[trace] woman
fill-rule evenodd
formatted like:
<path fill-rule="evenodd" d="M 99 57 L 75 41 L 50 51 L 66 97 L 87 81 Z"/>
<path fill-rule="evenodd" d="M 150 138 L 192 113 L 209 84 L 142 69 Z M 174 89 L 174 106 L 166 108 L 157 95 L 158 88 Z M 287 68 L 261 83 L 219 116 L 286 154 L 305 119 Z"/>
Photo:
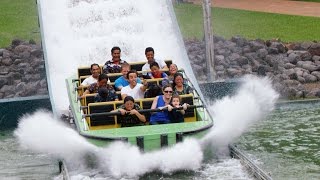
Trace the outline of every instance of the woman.
<path fill-rule="evenodd" d="M 192 93 L 192 88 L 188 85 L 184 83 L 184 79 L 182 74 L 181 73 L 177 73 L 174 75 L 173 84 L 173 89 L 175 94 L 181 95 L 188 94 Z"/>
<path fill-rule="evenodd" d="M 162 89 L 164 95 L 160 95 L 156 97 L 155 98 L 152 104 L 151 109 L 157 109 L 157 108 L 161 109 L 166 108 L 169 104 L 170 103 L 173 91 L 172 87 L 169 85 L 165 85 Z M 151 125 L 160 124 L 165 124 L 170 122 L 169 116 L 168 115 L 168 111 L 161 111 L 159 112 L 153 113 L 150 118 L 150 123 Z"/>
<path fill-rule="evenodd" d="M 86 94 L 94 93 L 98 93 L 98 89 L 101 87 L 106 87 L 110 89 L 111 87 L 113 90 L 113 87 L 108 85 L 107 83 L 108 81 L 108 76 L 105 74 L 100 74 L 98 78 L 98 81 L 97 82 L 90 85 L 83 94 L 82 97 L 85 97 Z"/>
<path fill-rule="evenodd" d="M 168 79 L 170 83 L 173 83 L 174 75 L 177 73 L 178 69 L 177 65 L 175 64 L 171 64 L 169 67 L 169 74 Z"/>
<path fill-rule="evenodd" d="M 120 106 L 117 110 L 113 110 L 112 112 L 116 112 L 117 111 L 121 113 L 121 116 L 118 116 L 120 120 L 121 126 L 122 127 L 128 127 L 140 125 L 145 125 L 143 124 L 147 121 L 146 120 L 145 116 L 139 113 L 138 110 L 140 110 L 140 106 L 134 102 L 134 101 L 133 97 L 129 96 L 126 96 L 124 99 L 124 104 Z"/>

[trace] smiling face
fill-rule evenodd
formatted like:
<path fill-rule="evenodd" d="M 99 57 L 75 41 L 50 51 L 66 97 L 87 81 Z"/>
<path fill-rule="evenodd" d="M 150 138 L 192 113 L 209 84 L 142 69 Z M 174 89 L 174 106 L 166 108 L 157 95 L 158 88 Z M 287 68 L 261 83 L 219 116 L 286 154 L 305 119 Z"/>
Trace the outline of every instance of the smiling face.
<path fill-rule="evenodd" d="M 129 66 L 123 66 L 121 71 L 122 75 L 126 78 L 127 76 L 128 71 L 129 73 L 130 67 Z"/>
<path fill-rule="evenodd" d="M 178 72 L 176 71 L 178 70 L 176 65 L 175 64 L 171 64 L 169 67 L 169 71 L 171 75 L 173 75 Z"/>
<path fill-rule="evenodd" d="M 126 110 L 128 111 L 132 110 L 134 106 L 134 102 L 130 100 L 128 102 L 127 100 L 124 104 Z"/>
<path fill-rule="evenodd" d="M 152 65 L 151 70 L 152 75 L 157 77 L 160 76 L 161 78 L 161 72 L 159 71 L 159 67 L 155 66 L 153 66 Z"/>
<path fill-rule="evenodd" d="M 176 86 L 180 87 L 183 86 L 183 81 L 184 81 L 182 77 L 180 76 L 176 76 L 175 80 L 174 81 L 176 85 Z"/>
<path fill-rule="evenodd" d="M 150 51 L 145 54 L 147 59 L 149 63 L 149 64 L 154 61 L 154 52 L 152 51 Z"/>
<path fill-rule="evenodd" d="M 166 87 L 163 91 L 164 96 L 166 99 L 170 99 L 172 95 L 173 91 L 172 87 Z"/>
<path fill-rule="evenodd" d="M 120 50 L 113 50 L 112 54 L 111 52 L 112 58 L 112 60 L 116 62 L 119 62 L 120 60 L 120 56 L 121 54 Z"/>
<path fill-rule="evenodd" d="M 134 87 L 135 85 L 136 87 L 137 81 L 137 74 L 132 72 L 128 75 L 128 78 L 130 85 Z"/>
<path fill-rule="evenodd" d="M 95 78 L 97 78 L 99 76 L 100 72 L 100 67 L 96 65 L 93 65 L 91 69 L 92 76 Z"/>

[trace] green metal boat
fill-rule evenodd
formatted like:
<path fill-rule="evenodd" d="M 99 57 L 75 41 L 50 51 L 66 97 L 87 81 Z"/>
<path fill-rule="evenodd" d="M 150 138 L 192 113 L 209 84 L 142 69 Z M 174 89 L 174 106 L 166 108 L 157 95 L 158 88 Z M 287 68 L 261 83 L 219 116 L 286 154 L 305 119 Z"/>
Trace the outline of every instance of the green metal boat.
<path fill-rule="evenodd" d="M 213 120 L 205 106 L 203 101 L 195 89 L 193 94 L 183 95 L 181 96 L 182 102 L 186 101 L 193 108 L 188 108 L 185 115 L 185 122 L 181 123 L 177 123 L 154 125 L 149 125 L 129 127 L 121 127 L 121 124 L 117 124 L 117 115 L 107 115 L 109 110 L 115 109 L 124 102 L 122 101 L 118 101 L 98 103 L 90 102 L 94 95 L 89 95 L 82 99 L 79 98 L 79 92 L 78 83 L 80 78 L 84 71 L 78 70 L 78 76 L 73 76 L 66 79 L 66 83 L 67 87 L 70 104 L 70 108 L 71 116 L 78 132 L 90 142 L 98 146 L 104 146 L 113 141 L 125 141 L 138 146 L 141 150 L 148 151 L 170 146 L 182 141 L 186 137 L 202 138 L 206 134 L 213 125 Z M 153 99 L 154 98 L 147 98 L 145 99 L 135 100 L 147 114 L 150 109 Z M 83 70 L 85 68 L 78 68 Z M 191 86 L 193 85 L 189 82 L 188 82 Z"/>

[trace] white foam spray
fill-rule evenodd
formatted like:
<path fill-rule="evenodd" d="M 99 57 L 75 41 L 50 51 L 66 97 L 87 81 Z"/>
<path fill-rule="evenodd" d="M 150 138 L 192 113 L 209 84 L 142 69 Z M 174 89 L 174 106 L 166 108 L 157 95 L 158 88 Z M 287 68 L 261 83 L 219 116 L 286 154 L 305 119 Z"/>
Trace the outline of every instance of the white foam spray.
<path fill-rule="evenodd" d="M 227 96 L 222 99 L 215 102 L 209 109 L 213 115 L 215 124 L 213 129 L 202 140 L 202 144 L 212 144 L 214 148 L 220 147 L 225 150 L 227 149 L 227 145 L 231 143 L 243 134 L 250 126 L 259 121 L 264 119 L 274 108 L 274 106 L 279 96 L 277 92 L 272 88 L 271 80 L 267 77 L 264 78 L 248 75 L 241 80 L 242 84 L 237 93 L 233 96 Z"/>
<path fill-rule="evenodd" d="M 213 112 L 215 123 L 215 127 L 211 129 L 209 134 L 199 141 L 194 139 L 185 139 L 183 143 L 178 144 L 172 147 L 152 152 L 141 153 L 137 147 L 121 142 L 116 142 L 111 144 L 105 148 L 96 147 L 89 143 L 77 133 L 52 117 L 47 111 L 39 111 L 31 115 L 26 115 L 20 120 L 19 125 L 15 133 L 19 140 L 20 144 L 24 147 L 32 150 L 38 152 L 51 154 L 57 157 L 65 159 L 69 163 L 78 168 L 74 175 L 75 180 L 76 179 L 85 177 L 78 174 L 88 170 L 88 166 L 86 160 L 88 154 L 94 157 L 95 163 L 95 171 L 101 172 L 115 178 L 120 178 L 124 177 L 133 178 L 137 178 L 142 175 L 155 171 L 159 171 L 163 173 L 170 173 L 181 170 L 197 170 L 201 168 L 203 160 L 203 151 L 206 144 L 211 144 L 215 147 L 225 147 L 240 136 L 249 126 L 265 117 L 273 108 L 278 96 L 271 86 L 270 80 L 266 78 L 260 78 L 248 76 L 243 79 L 244 83 L 237 94 L 231 97 L 226 97 L 218 101 L 210 108 Z M 223 168 L 225 163 L 217 164 L 206 164 L 205 169 L 219 168 Z M 241 177 L 246 176 L 239 168 L 233 176 Z M 209 177 L 216 177 L 205 172 L 201 175 Z M 238 165 L 233 166 L 238 168 Z"/>

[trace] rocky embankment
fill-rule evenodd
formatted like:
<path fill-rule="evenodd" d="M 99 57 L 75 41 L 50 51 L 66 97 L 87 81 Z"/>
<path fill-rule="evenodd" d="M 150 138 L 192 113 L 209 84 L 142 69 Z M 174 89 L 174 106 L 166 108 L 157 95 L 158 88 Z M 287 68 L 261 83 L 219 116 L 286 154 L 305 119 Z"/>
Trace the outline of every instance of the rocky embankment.
<path fill-rule="evenodd" d="M 223 80 L 233 78 L 238 78 L 246 74 L 253 74 L 271 77 L 275 89 L 280 93 L 282 97 L 296 98 L 303 97 L 320 97 L 320 43 L 310 42 L 285 44 L 277 40 L 266 41 L 260 40 L 249 40 L 239 37 L 234 37 L 228 40 L 218 37 L 214 37 L 215 68 L 217 80 Z M 199 81 L 205 81 L 206 77 L 205 58 L 205 45 L 203 41 L 193 40 L 185 40 L 185 43 L 190 61 L 194 71 Z"/>
<path fill-rule="evenodd" d="M 215 68 L 217 76 L 217 80 L 224 80 L 232 78 L 239 78 L 246 74 L 252 74 L 266 76 L 270 77 L 276 90 L 280 93 L 282 97 L 320 97 L 320 43 L 310 42 L 285 44 L 280 41 L 247 40 L 240 37 L 234 37 L 228 40 L 218 37 L 214 38 L 215 48 Z M 32 96 L 37 95 L 44 95 L 48 94 L 45 72 L 45 66 L 42 49 L 39 45 L 19 40 L 13 40 L 11 46 L 0 50 L 0 99 L 7 98 Z M 191 64 L 198 80 L 205 82 L 206 78 L 205 57 L 205 46 L 204 42 L 196 40 L 185 40 L 185 43 Z"/>
<path fill-rule="evenodd" d="M 38 95 L 44 95 L 48 94 L 46 78 L 45 73 L 45 64 L 42 50 L 40 46 L 34 43 L 24 42 L 20 40 L 13 40 L 11 46 L 4 49 L 0 49 L 0 99 L 6 98 L 21 97 L 33 96 Z"/>

